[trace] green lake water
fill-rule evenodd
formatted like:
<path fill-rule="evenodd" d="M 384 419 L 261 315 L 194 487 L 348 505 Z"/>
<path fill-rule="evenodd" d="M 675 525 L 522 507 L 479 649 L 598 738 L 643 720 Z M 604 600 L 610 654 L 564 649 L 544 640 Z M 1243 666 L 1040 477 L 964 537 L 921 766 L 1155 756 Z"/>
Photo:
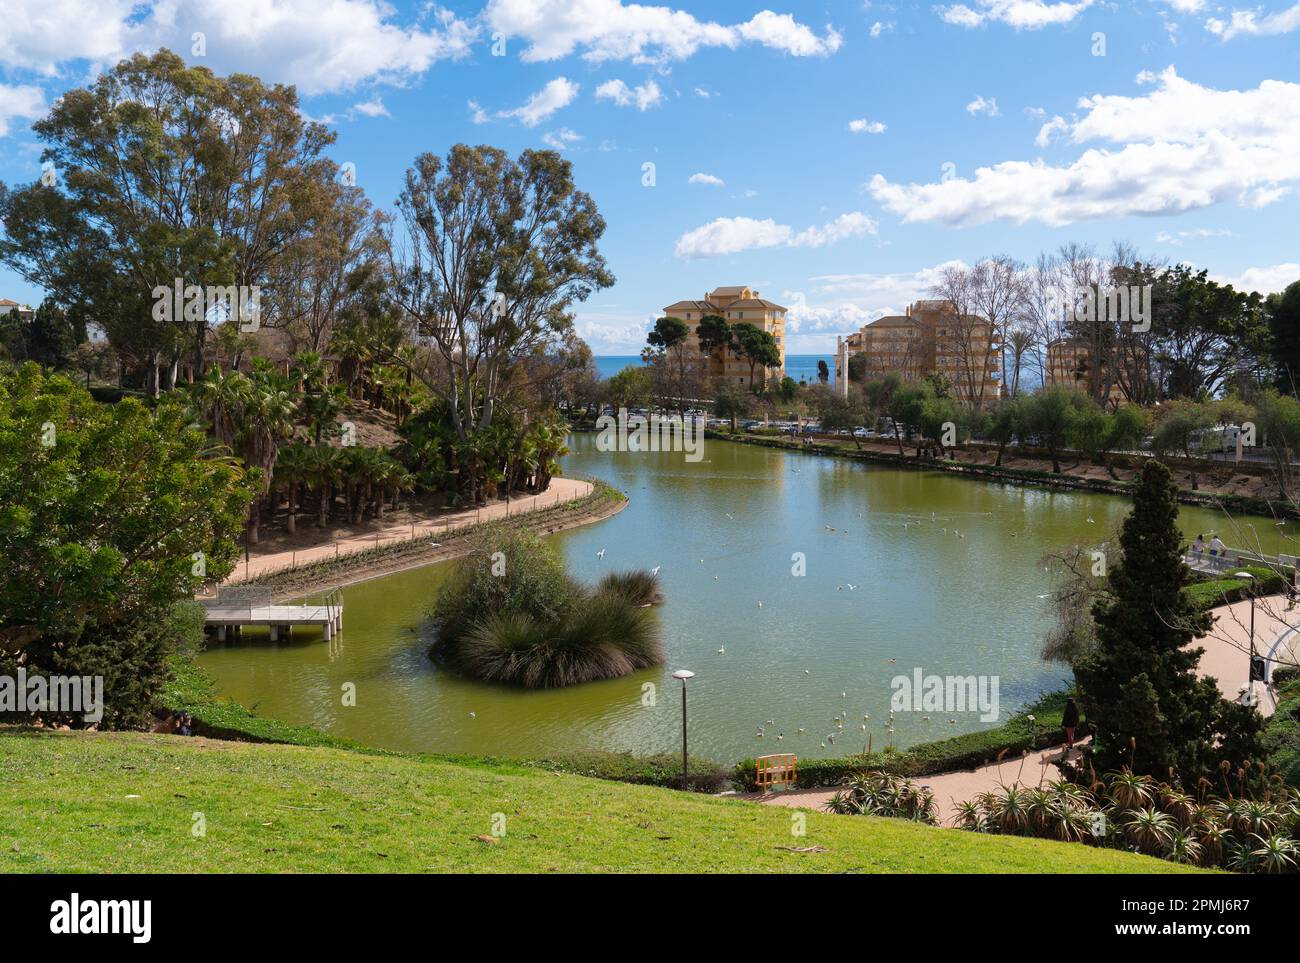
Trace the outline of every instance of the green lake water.
<path fill-rule="evenodd" d="M 860 751 L 870 732 L 875 748 L 885 743 L 892 678 L 912 674 L 997 676 L 1002 718 L 1065 680 L 1065 668 L 1038 659 L 1043 632 L 1051 624 L 1042 602 L 1050 583 L 1038 560 L 1074 544 L 1095 546 L 1116 530 L 1130 506 L 1124 498 L 993 484 L 936 472 L 910 471 L 711 440 L 698 464 L 677 453 L 604 453 L 589 435 L 575 437 L 565 468 L 604 479 L 629 494 L 629 507 L 613 518 L 555 536 L 575 575 L 591 581 L 610 570 L 659 566 L 667 602 L 660 610 L 669 657 L 666 665 L 617 680 L 545 692 L 485 685 L 445 672 L 429 662 L 426 617 L 445 570 L 437 564 L 345 588 L 345 630 L 330 644 L 314 633 L 276 644 L 251 633 L 237 643 L 213 644 L 199 659 L 220 690 L 265 716 L 310 725 L 359 742 L 392 749 L 527 757 L 588 748 L 650 752 L 680 748 L 680 685 L 669 677 L 677 667 L 694 670 L 689 696 L 691 750 L 724 763 L 780 750 L 811 758 Z M 1180 517 L 1185 533 L 1218 531 L 1229 545 L 1245 545 L 1253 530 L 1265 551 L 1289 550 L 1282 539 L 1300 536 L 1295 521 L 1280 530 L 1268 519 L 1229 520 L 1219 512 L 1184 506 Z M 986 727 L 976 712 L 898 713 L 893 740 L 900 747 Z M 343 706 L 343 686 L 355 684 L 356 706 Z M 792 575 L 794 553 L 806 559 L 806 576 Z M 847 713 L 840 731 L 832 720 Z"/>

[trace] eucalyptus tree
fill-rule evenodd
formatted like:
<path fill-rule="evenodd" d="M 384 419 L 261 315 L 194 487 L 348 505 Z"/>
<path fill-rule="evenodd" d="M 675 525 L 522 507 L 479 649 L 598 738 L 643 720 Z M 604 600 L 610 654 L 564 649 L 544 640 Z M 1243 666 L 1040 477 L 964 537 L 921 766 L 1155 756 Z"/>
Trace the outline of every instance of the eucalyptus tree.
<path fill-rule="evenodd" d="M 516 161 L 498 148 L 458 144 L 443 159 L 428 153 L 420 155 L 406 174 L 404 188 L 397 203 L 401 237 L 390 244 L 394 302 L 410 333 L 429 348 L 410 370 L 447 403 L 446 412 L 458 442 L 466 443 L 492 426 L 507 370 L 516 360 L 540 347 L 545 351 L 560 344 L 573 330 L 572 306 L 615 282 L 597 245 L 606 225 L 590 195 L 575 188 L 571 163 L 553 151 L 525 150 Z M 484 480 L 478 474 L 461 477 L 462 495 L 477 500 Z"/>
<path fill-rule="evenodd" d="M 41 157 L 57 175 L 56 181 L 0 191 L 0 216 L 5 228 L 0 260 L 66 306 L 97 320 L 119 352 L 138 359 L 148 368 L 150 388 L 159 389 L 159 365 L 189 351 L 196 374 L 202 370 L 210 326 L 231 308 L 227 301 L 167 318 L 154 312 L 153 290 L 180 278 L 185 285 L 267 287 L 265 322 L 273 321 L 277 302 L 272 282 L 274 265 L 289 249 L 314 235 L 331 209 L 329 186 L 338 169 L 323 153 L 335 135 L 302 115 L 294 87 L 268 85 L 245 73 L 221 78 L 205 67 L 190 67 L 176 54 L 164 48 L 151 55 L 137 54 L 99 75 L 90 86 L 66 91 L 32 130 L 46 145 Z"/>

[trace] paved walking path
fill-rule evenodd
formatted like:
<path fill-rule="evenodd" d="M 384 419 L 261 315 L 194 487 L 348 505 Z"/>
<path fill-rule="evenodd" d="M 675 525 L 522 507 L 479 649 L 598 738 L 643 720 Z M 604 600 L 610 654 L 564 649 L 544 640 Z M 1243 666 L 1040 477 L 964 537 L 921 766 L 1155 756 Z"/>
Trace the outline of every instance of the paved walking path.
<path fill-rule="evenodd" d="M 1065 746 L 1057 746 L 1020 757 L 1008 758 L 1000 763 L 992 763 L 977 769 L 958 771 L 913 779 L 917 785 L 928 787 L 934 794 L 940 825 L 953 825 L 958 802 L 973 798 L 981 793 L 1014 783 L 1027 786 L 1035 786 L 1059 778 L 1059 772 L 1053 763 L 1061 758 Z M 837 789 L 811 789 L 761 794 L 748 794 L 742 797 L 765 804 L 821 810 Z"/>
<path fill-rule="evenodd" d="M 1062 758 L 1064 745 L 1057 746 L 1022 757 L 1010 758 L 972 770 L 958 771 L 914 779 L 917 784 L 930 788 L 935 797 L 941 825 L 952 825 L 958 803 L 1006 785 L 1036 786 L 1056 779 L 1059 775 L 1054 763 Z M 1198 675 L 1213 677 L 1225 698 L 1237 700 L 1249 682 L 1250 600 L 1213 609 L 1217 621 L 1209 634 L 1192 644 L 1206 649 L 1198 666 Z M 1300 605 L 1288 612 L 1284 595 L 1256 600 L 1255 637 L 1257 654 L 1294 665 L 1300 658 Z M 742 797 L 765 804 L 821 810 L 836 789 L 811 789 L 761 794 L 748 794 Z M 1254 683 L 1253 690 L 1261 714 L 1267 717 L 1277 709 L 1274 695 L 1264 683 Z M 1057 720 L 1042 720 L 1050 725 Z"/>
<path fill-rule="evenodd" d="M 1276 701 L 1272 692 L 1263 682 L 1249 683 L 1249 662 L 1251 615 L 1251 602 L 1247 600 L 1214 609 L 1215 625 L 1209 634 L 1195 643 L 1206 650 L 1197 669 L 1201 675 L 1214 677 L 1224 697 L 1233 700 L 1239 699 L 1244 689 L 1250 685 L 1260 713 L 1267 718 L 1276 710 Z M 1277 663 L 1295 665 L 1300 657 L 1300 634 L 1293 627 L 1300 625 L 1300 606 L 1288 610 L 1286 596 L 1276 595 L 1257 599 L 1255 603 L 1255 652 Z"/>
<path fill-rule="evenodd" d="M 482 508 L 472 508 L 440 515 L 436 518 L 412 524 L 392 525 L 365 535 L 350 536 L 307 548 L 254 556 L 248 562 L 241 561 L 225 584 L 232 584 L 266 573 L 288 569 L 439 533 L 446 533 L 466 526 L 552 507 L 591 494 L 593 487 L 592 483 L 572 478 L 554 477 L 546 492 L 536 495 L 496 502 Z"/>

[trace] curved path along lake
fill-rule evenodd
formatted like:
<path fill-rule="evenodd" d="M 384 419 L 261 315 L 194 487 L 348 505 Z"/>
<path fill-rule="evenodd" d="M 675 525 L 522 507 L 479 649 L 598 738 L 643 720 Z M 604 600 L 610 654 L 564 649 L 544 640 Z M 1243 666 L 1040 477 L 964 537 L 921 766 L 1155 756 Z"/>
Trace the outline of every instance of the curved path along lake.
<path fill-rule="evenodd" d="M 602 453 L 589 435 L 575 437 L 565 468 L 603 478 L 630 495 L 629 507 L 610 519 L 554 537 L 577 576 L 590 581 L 611 570 L 660 566 L 667 603 L 660 608 L 669 663 L 624 679 L 549 691 L 506 689 L 459 678 L 430 664 L 425 618 L 446 569 L 436 564 L 345 588 L 345 631 L 329 644 L 316 635 L 276 645 L 262 635 L 213 646 L 199 658 L 220 691 L 266 716 L 311 725 L 359 742 L 399 750 L 527 757 L 584 748 L 653 752 L 680 749 L 680 685 L 669 677 L 676 667 L 695 670 L 689 693 L 691 751 L 724 763 L 780 750 L 811 758 L 861 751 L 869 731 L 876 749 L 885 744 L 891 678 L 913 674 L 998 676 L 1002 718 L 1065 680 L 1066 669 L 1038 660 L 1042 635 L 1052 622 L 1042 605 L 1050 583 L 1038 560 L 1075 544 L 1095 546 L 1118 528 L 1131 503 L 1119 497 L 992 484 L 937 472 L 909 471 L 710 440 L 697 464 L 678 453 Z M 1300 523 L 1278 529 L 1270 519 L 1228 520 L 1222 513 L 1184 506 L 1179 517 L 1186 533 L 1217 531 L 1230 546 L 1244 544 L 1243 526 L 1252 524 L 1265 551 L 1293 551 Z M 892 739 L 900 747 L 989 726 L 975 712 L 900 712 Z M 833 744 L 820 746 L 844 712 L 848 720 Z M 356 684 L 356 707 L 341 705 L 344 684 Z M 805 559 L 806 576 L 792 575 L 796 552 Z"/>

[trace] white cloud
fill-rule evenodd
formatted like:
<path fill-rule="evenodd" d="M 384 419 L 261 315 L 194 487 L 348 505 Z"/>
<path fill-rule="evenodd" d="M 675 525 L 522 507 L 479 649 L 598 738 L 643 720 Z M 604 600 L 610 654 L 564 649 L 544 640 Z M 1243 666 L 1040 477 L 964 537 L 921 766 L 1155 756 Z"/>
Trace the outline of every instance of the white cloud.
<path fill-rule="evenodd" d="M 1071 129 L 1069 124 L 1061 115 L 1056 115 L 1049 121 L 1042 125 L 1035 139 L 1035 145 L 1041 148 L 1048 146 L 1055 137 Z"/>
<path fill-rule="evenodd" d="M 1048 3 L 1041 0 L 976 0 L 975 7 L 959 4 L 937 8 L 942 19 L 948 23 L 969 28 L 979 27 L 987 23 L 999 22 L 1020 30 L 1035 30 L 1050 26 L 1070 23 L 1093 4 L 1094 0 Z"/>
<path fill-rule="evenodd" d="M 1166 4 L 1179 13 L 1190 14 L 1198 13 L 1207 7 L 1207 0 L 1161 0 Z"/>
<path fill-rule="evenodd" d="M 1198 228 L 1173 232 L 1163 231 L 1157 232 L 1155 239 L 1157 243 L 1175 246 L 1181 246 L 1185 240 L 1213 237 L 1235 237 L 1234 232 L 1226 229 Z"/>
<path fill-rule="evenodd" d="M 622 79 L 613 79 L 601 84 L 596 90 L 596 99 L 609 99 L 621 107 L 636 106 L 638 110 L 643 111 L 662 102 L 664 98 L 656 82 L 652 79 L 631 89 Z"/>
<path fill-rule="evenodd" d="M 1061 131 L 1074 144 L 1100 140 L 1119 147 L 1091 148 L 1067 166 L 1053 166 L 1040 161 L 1008 161 L 977 169 L 973 177 L 922 184 L 895 184 L 878 174 L 868 183 L 873 198 L 906 221 L 937 221 L 951 225 L 970 225 L 1003 218 L 1022 223 L 1035 220 L 1056 226 L 1096 217 L 1173 214 L 1232 200 L 1245 207 L 1267 206 L 1286 194 L 1300 178 L 1300 84 L 1266 80 L 1253 90 L 1217 90 L 1186 81 L 1171 69 L 1141 78 L 1158 88 L 1143 96 L 1094 96 L 1079 100 L 1082 117 Z"/>
<path fill-rule="evenodd" d="M 1289 8 L 1261 16 L 1257 10 L 1233 10 L 1227 22 L 1216 18 L 1207 19 L 1205 26 L 1208 31 L 1226 41 L 1241 35 L 1276 35 L 1288 33 L 1300 29 L 1300 2 Z"/>
<path fill-rule="evenodd" d="M 842 35 L 828 26 L 825 38 L 818 37 L 811 29 L 795 21 L 791 14 L 778 14 L 764 9 L 755 15 L 751 20 L 738 26 L 739 35 L 747 40 L 797 56 L 825 56 L 838 50 L 842 43 Z"/>
<path fill-rule="evenodd" d="M 861 212 L 853 212 L 839 215 L 835 220 L 821 226 L 807 228 L 794 237 L 791 242 L 792 246 L 809 247 L 820 247 L 830 245 L 849 238 L 877 233 L 877 223 Z"/>
<path fill-rule="evenodd" d="M 694 90 L 695 95 L 703 99 L 709 99 L 712 97 L 712 93 L 708 89 L 700 87 L 695 87 Z"/>
<path fill-rule="evenodd" d="M 716 176 L 703 172 L 691 175 L 688 180 L 688 184 L 699 184 L 711 186 L 724 186 L 724 181 Z"/>
<path fill-rule="evenodd" d="M 788 350 L 821 351 L 833 349 L 835 336 L 851 333 L 879 317 L 903 313 L 908 304 L 927 297 L 946 269 L 967 267 L 961 260 L 955 260 L 911 272 L 838 274 L 815 276 L 809 279 L 810 287 L 807 291 L 783 291 L 777 299 L 788 306 L 787 321 Z"/>
<path fill-rule="evenodd" d="M 581 135 L 567 127 L 563 127 L 557 130 L 544 133 L 541 138 L 544 144 L 558 151 L 563 151 L 573 146 L 583 139 Z"/>
<path fill-rule="evenodd" d="M 878 134 L 882 133 L 887 129 L 884 123 L 877 121 L 872 121 L 865 119 L 854 119 L 849 122 L 848 129 L 854 133 L 861 133 Z"/>
<path fill-rule="evenodd" d="M 10 122 L 18 118 L 29 119 L 37 118 L 45 114 L 46 106 L 43 92 L 39 87 L 28 85 L 11 86 L 0 84 L 0 137 L 7 136 L 10 130 Z"/>
<path fill-rule="evenodd" d="M 1236 276 L 1212 275 L 1214 280 L 1232 285 L 1236 290 L 1266 294 L 1281 292 L 1291 284 L 1300 281 L 1300 263 L 1284 263 L 1265 267 L 1251 267 Z"/>
<path fill-rule="evenodd" d="M 131 0 L 6 0 L 0 23 L 0 63 L 7 67 L 33 70 L 52 76 L 63 61 L 84 59 L 96 63 L 120 57 L 129 47 L 127 21 L 133 6 Z"/>
<path fill-rule="evenodd" d="M 1000 110 L 998 106 L 996 98 L 986 98 L 981 95 L 977 97 L 966 105 L 966 111 L 972 115 L 985 114 L 991 117 L 995 117 L 1000 115 Z"/>
<path fill-rule="evenodd" d="M 642 63 L 687 59 L 704 46 L 733 49 L 748 41 L 797 56 L 826 56 L 836 51 L 843 41 L 840 33 L 830 28 L 821 37 L 789 15 L 763 10 L 743 24 L 727 25 L 697 20 L 692 14 L 666 6 L 625 4 L 619 0 L 490 0 L 482 16 L 490 29 L 527 42 L 521 58 L 527 62 L 552 61 L 579 51 L 587 61 L 629 60 Z"/>
<path fill-rule="evenodd" d="M 892 32 L 894 28 L 893 22 L 888 22 L 874 21 L 869 29 L 869 35 L 872 39 L 876 39 L 886 32 Z"/>
<path fill-rule="evenodd" d="M 122 0 L 6 0 L 4 15 L 0 20 L 0 64 L 54 74 L 68 61 L 87 60 L 94 67 L 108 65 L 136 51 L 152 51 L 164 45 L 189 57 L 199 33 L 207 50 L 200 61 L 220 72 L 247 71 L 270 81 L 294 83 L 304 95 L 347 90 L 366 82 L 400 84 L 427 71 L 436 61 L 465 56 L 479 29 L 440 7 L 432 6 L 429 26 L 399 23 L 394 8 L 382 0 L 161 0 L 137 4 Z"/>
<path fill-rule="evenodd" d="M 776 246 L 788 242 L 794 231 L 787 225 L 780 225 L 771 219 L 758 220 L 746 217 L 722 217 L 685 233 L 678 239 L 675 249 L 676 256 L 686 258 L 696 258 L 726 255 L 752 249 Z"/>
<path fill-rule="evenodd" d="M 373 117 L 391 117 L 391 115 L 383 103 L 382 98 L 378 95 L 374 95 L 370 100 L 355 104 L 352 109 L 366 116 Z"/>
<path fill-rule="evenodd" d="M 821 247 L 852 237 L 876 233 L 876 223 L 859 211 L 841 215 L 833 221 L 818 227 L 810 227 L 796 234 L 789 225 L 778 224 L 770 218 L 761 220 L 747 217 L 722 217 L 685 233 L 677 240 L 675 255 L 683 258 L 699 258 L 721 256 L 749 250 L 786 245 L 804 247 Z"/>
<path fill-rule="evenodd" d="M 472 122 L 477 125 L 488 123 L 491 119 L 487 113 L 476 100 L 471 99 L 467 101 L 467 105 L 471 113 Z"/>
<path fill-rule="evenodd" d="M 572 82 L 562 76 L 549 82 L 539 91 L 533 95 L 520 107 L 498 112 L 498 116 L 504 118 L 518 118 L 525 126 L 532 127 L 536 126 L 559 110 L 571 103 L 576 97 L 580 88 L 578 84 Z"/>

